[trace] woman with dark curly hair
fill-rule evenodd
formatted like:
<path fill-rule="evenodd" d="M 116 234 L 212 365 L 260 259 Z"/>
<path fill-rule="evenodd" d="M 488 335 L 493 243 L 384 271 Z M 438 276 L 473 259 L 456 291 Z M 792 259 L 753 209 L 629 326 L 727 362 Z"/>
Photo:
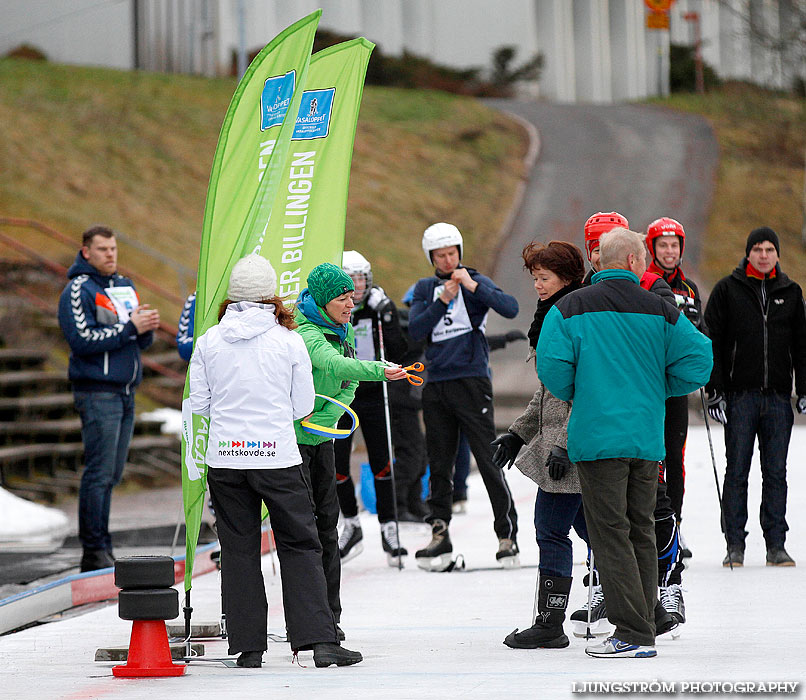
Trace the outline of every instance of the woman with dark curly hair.
<path fill-rule="evenodd" d="M 521 632 L 516 629 L 503 642 L 512 648 L 564 648 L 570 643 L 562 628 L 572 579 L 572 545 L 569 535 L 572 526 L 584 541 L 588 541 L 577 469 L 569 460 L 566 449 L 567 425 L 572 405 L 551 395 L 538 379 L 538 387 L 524 413 L 509 427 L 508 432 L 496 439 L 495 463 L 501 468 L 514 462 L 518 469 L 538 485 L 534 515 L 536 537 L 539 550 L 539 576 L 538 613 L 531 627 Z M 585 270 L 581 250 L 568 242 L 552 241 L 546 245 L 533 242 L 523 248 L 524 267 L 531 273 L 539 299 L 533 321 L 528 334 L 531 350 L 527 362 L 533 358 L 543 321 L 550 308 L 562 297 L 580 288 Z M 519 450 L 525 445 L 526 449 L 516 461 Z"/>

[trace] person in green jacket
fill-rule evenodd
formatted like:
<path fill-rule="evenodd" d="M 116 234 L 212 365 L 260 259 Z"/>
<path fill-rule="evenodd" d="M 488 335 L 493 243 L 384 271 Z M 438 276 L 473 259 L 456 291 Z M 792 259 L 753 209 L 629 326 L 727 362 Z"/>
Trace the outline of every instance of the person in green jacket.
<path fill-rule="evenodd" d="M 375 361 L 356 360 L 354 332 L 349 321 L 354 304 L 354 282 L 339 266 L 324 262 L 313 269 L 307 279 L 307 288 L 302 290 L 297 303 L 295 319 L 298 325 L 296 330 L 303 338 L 311 359 L 315 392 L 348 405 L 352 402 L 359 381 L 405 380 L 407 374 L 402 368 Z M 340 590 L 340 563 L 337 526 L 340 506 L 337 497 L 333 438 L 324 433 L 335 427 L 344 410 L 338 406 L 317 396 L 313 412 L 305 421 L 326 429 L 315 433 L 307 432 L 298 420 L 294 424 L 303 467 L 311 489 L 318 532 L 322 550 L 322 561 L 327 585 L 328 601 L 337 623 L 341 615 Z M 344 635 L 339 627 L 339 637 Z"/>

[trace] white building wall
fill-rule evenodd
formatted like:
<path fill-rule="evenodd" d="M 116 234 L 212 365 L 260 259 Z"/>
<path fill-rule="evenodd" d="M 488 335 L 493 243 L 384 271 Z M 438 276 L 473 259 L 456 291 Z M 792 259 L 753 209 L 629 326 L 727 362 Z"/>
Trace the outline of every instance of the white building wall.
<path fill-rule="evenodd" d="M 750 0 L 730 0 L 719 9 L 720 27 L 720 60 L 721 74 L 724 78 L 744 80 L 751 77 L 751 45 L 749 33 L 741 15 L 748 12 Z"/>
<path fill-rule="evenodd" d="M 540 96 L 560 102 L 574 102 L 576 98 L 575 81 L 574 30 L 572 4 L 566 0 L 535 0 L 534 7 L 538 49 L 544 55 L 544 63 L 540 85 Z"/>
<path fill-rule="evenodd" d="M 398 55 L 406 50 L 452 67 L 490 69 L 493 51 L 508 44 L 518 49 L 514 63 L 519 65 L 541 51 L 545 60 L 539 94 L 563 102 L 587 101 L 599 103 L 666 93 L 670 32 L 646 30 L 644 0 L 380 0 L 137 0 L 102 2 L 98 0 L 0 0 L 0 55 L 24 43 L 39 47 L 52 61 L 128 69 L 134 67 L 134 5 L 140 6 L 140 65 L 147 70 L 227 74 L 239 45 L 239 7 L 245 9 L 245 44 L 248 52 L 262 47 L 283 28 L 322 6 L 321 27 L 346 35 L 362 35 L 377 43 L 387 55 Z M 806 72 L 802 51 L 787 64 L 771 50 L 751 40 L 743 15 L 752 10 L 752 21 L 766 32 L 776 33 L 786 28 L 792 3 L 804 0 L 727 0 L 678 0 L 671 13 L 671 41 L 693 44 L 692 24 L 681 19 L 686 10 L 700 12 L 704 58 L 725 79 L 750 79 L 776 87 L 790 87 L 793 72 Z"/>
<path fill-rule="evenodd" d="M 644 56 L 644 6 L 640 0 L 609 0 L 609 30 L 610 40 L 612 99 L 615 101 L 639 99 L 647 95 L 646 74 Z"/>
<path fill-rule="evenodd" d="M 576 72 L 576 101 L 581 102 L 605 103 L 612 101 L 610 41 L 608 17 L 609 0 L 573 0 L 574 35 Z"/>

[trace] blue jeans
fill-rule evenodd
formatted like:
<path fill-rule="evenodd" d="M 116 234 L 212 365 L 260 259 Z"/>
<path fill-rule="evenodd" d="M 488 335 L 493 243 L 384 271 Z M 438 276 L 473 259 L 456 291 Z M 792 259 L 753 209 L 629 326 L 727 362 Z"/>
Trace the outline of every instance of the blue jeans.
<path fill-rule="evenodd" d="M 729 393 L 727 397 L 727 424 L 725 428 L 726 459 L 727 463 L 724 482 L 723 499 L 727 544 L 743 549 L 747 532 L 745 528 L 748 519 L 747 502 L 748 479 L 755 439 L 758 435 L 762 480 L 760 521 L 767 547 L 783 547 L 788 527 L 785 519 L 787 495 L 786 464 L 789 442 L 794 419 L 789 397 L 782 394 L 746 391 Z"/>
<path fill-rule="evenodd" d="M 120 482 L 125 464 L 134 424 L 134 394 L 127 395 L 110 392 L 85 392 L 75 391 L 74 396 L 75 405 L 81 419 L 85 458 L 85 466 L 79 490 L 79 539 L 85 549 L 111 551 L 112 546 L 108 527 L 112 488 Z"/>
<path fill-rule="evenodd" d="M 571 577 L 573 564 L 572 543 L 568 535 L 572 527 L 585 542 L 589 544 L 588 534 L 582 506 L 582 496 L 578 493 L 555 493 L 538 489 L 535 505 L 534 518 L 537 542 L 539 549 L 539 569 L 542 576 Z"/>

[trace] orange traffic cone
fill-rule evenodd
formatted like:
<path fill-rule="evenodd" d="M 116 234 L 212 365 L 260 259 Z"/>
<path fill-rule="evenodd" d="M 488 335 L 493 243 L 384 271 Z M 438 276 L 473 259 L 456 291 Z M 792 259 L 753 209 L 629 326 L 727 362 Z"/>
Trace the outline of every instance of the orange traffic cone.
<path fill-rule="evenodd" d="M 127 664 L 113 667 L 112 672 L 115 677 L 156 677 L 179 676 L 184 674 L 186 666 L 179 664 L 173 664 L 164 620 L 133 620 Z"/>

